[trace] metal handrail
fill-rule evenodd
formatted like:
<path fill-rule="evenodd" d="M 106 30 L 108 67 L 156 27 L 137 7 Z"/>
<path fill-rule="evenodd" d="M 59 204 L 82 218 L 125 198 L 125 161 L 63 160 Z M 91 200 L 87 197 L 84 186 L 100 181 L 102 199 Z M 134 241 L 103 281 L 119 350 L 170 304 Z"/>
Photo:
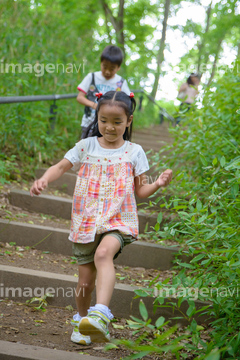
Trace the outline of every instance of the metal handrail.
<path fill-rule="evenodd" d="M 40 95 L 26 96 L 0 97 L 0 104 L 19 103 L 28 102 L 43 101 L 56 100 L 67 99 L 76 98 L 77 96 L 77 94 L 73 93 L 75 94 L 52 95 Z"/>
<path fill-rule="evenodd" d="M 144 90 L 140 89 L 138 90 L 133 90 L 133 92 L 137 93 L 141 93 L 148 97 L 148 99 L 152 102 L 159 108 L 160 112 L 160 114 L 161 114 L 169 120 L 173 122 L 175 122 L 175 120 L 171 115 L 167 113 L 167 111 L 158 104 L 153 97 L 146 93 Z"/>
<path fill-rule="evenodd" d="M 72 93 L 74 94 L 51 95 L 42 95 L 22 96 L 18 96 L 0 97 L 0 104 L 20 103 L 29 102 L 44 101 L 48 101 L 55 100 L 53 101 L 59 100 L 75 98 L 77 97 L 77 93 Z M 146 96 L 147 96 L 149 100 L 155 104 L 159 109 L 160 110 L 160 114 L 165 117 L 169 120 L 173 122 L 175 121 L 173 117 L 163 108 L 156 102 L 154 98 L 147 94 L 144 90 L 140 89 L 136 89 L 138 90 L 131 90 L 135 93 L 141 93 Z"/>

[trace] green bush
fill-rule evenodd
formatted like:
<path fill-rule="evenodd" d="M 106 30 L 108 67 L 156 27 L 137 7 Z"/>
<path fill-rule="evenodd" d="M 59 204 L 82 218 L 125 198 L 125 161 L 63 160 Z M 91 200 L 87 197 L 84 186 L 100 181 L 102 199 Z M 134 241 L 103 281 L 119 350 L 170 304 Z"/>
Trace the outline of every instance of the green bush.
<path fill-rule="evenodd" d="M 167 225 L 164 229 L 164 236 L 175 240 L 179 239 L 184 245 L 184 253 L 193 258 L 188 264 L 178 261 L 179 267 L 183 269 L 179 275 L 181 283 L 201 289 L 206 288 L 207 295 L 201 300 L 210 300 L 212 304 L 209 314 L 214 319 L 211 324 L 213 330 L 211 334 L 213 344 L 217 348 L 222 349 L 222 357 L 240 357 L 240 340 L 239 329 L 240 317 L 238 288 L 240 271 L 240 248 L 239 244 L 240 228 L 240 209 L 239 194 L 240 172 L 240 151 L 239 147 L 240 137 L 240 106 L 238 101 L 240 94 L 240 77 L 238 71 L 239 64 L 236 64 L 234 71 L 226 73 L 218 82 L 215 87 L 206 91 L 201 109 L 194 111 L 182 121 L 180 127 L 173 130 L 176 139 L 169 157 L 164 165 L 174 168 L 173 194 L 167 205 L 176 213 L 177 219 Z M 153 160 L 160 163 L 160 155 Z"/>
<path fill-rule="evenodd" d="M 240 121 L 240 77 L 238 71 L 239 64 L 236 64 L 234 71 L 228 72 L 217 82 L 213 88 L 206 90 L 201 108 L 187 113 L 179 126 L 171 130 L 175 140 L 172 146 L 167 147 L 153 157 L 153 164 L 159 167 L 159 172 L 164 168 L 172 168 L 174 176 L 172 184 L 165 192 L 171 194 L 170 199 L 164 198 L 164 203 L 160 205 L 159 210 L 169 209 L 174 216 L 162 225 L 162 216 L 158 216 L 158 221 L 154 229 L 149 233 L 153 236 L 178 241 L 182 246 L 180 253 L 189 256 L 189 262 L 183 262 L 179 257 L 176 261 L 176 268 L 179 274 L 174 276 L 172 284 L 156 280 L 153 285 L 159 290 L 167 289 L 184 290 L 191 289 L 191 293 L 195 293 L 196 299 L 210 302 L 211 306 L 203 307 L 201 311 L 209 316 L 211 329 L 208 340 L 202 338 L 194 317 L 200 311 L 195 309 L 195 304 L 188 292 L 183 296 L 179 296 L 177 305 L 169 300 L 168 306 L 179 307 L 183 300 L 187 300 L 189 304 L 187 315 L 183 315 L 189 322 L 188 330 L 191 335 L 191 340 L 185 342 L 185 349 L 188 353 L 187 358 L 204 359 L 240 359 L 240 336 L 239 332 L 240 316 L 239 298 L 240 254 L 240 206 L 239 195 L 240 173 L 240 133 L 239 129 Z M 156 306 L 162 308 L 165 296 L 161 294 L 155 301 Z M 168 150 L 168 157 L 163 157 L 162 152 Z M 147 343 L 152 344 L 152 337 L 145 339 Z M 182 358 L 186 358 L 186 354 L 182 353 Z M 152 352 L 156 351 L 152 346 Z"/>
<path fill-rule="evenodd" d="M 79 3 L 75 2 L 58 2 L 51 0 L 41 2 L 41 6 L 29 0 L 19 1 L 8 0 L 0 4 L 1 16 L 0 23 L 3 30 L 0 34 L 1 57 L 0 62 L 0 88 L 1 96 L 22 96 L 78 93 L 77 86 L 80 82 L 89 72 L 100 70 L 100 53 L 107 44 L 94 38 L 94 29 L 89 26 L 89 10 L 92 15 L 92 22 L 96 24 L 99 14 L 96 8 L 99 4 L 92 1 Z M 2 181 L 7 181 L 8 176 L 5 161 L 10 161 L 13 154 L 21 170 L 21 176 L 33 175 L 35 168 L 41 163 L 50 164 L 54 161 L 60 159 L 80 138 L 80 126 L 84 108 L 75 99 L 55 101 L 58 107 L 53 129 L 53 124 L 51 120 L 50 107 L 54 101 L 46 101 L 12 104 L 0 104 L 0 134 L 1 171 Z M 145 98 L 141 112 L 137 109 L 134 121 L 134 129 L 158 122 L 158 112 L 153 106 L 149 106 Z M 120 73 L 124 78 L 128 78 L 124 72 L 124 66 Z M 77 20 L 72 20 L 73 11 Z M 138 103 L 139 95 L 135 94 Z M 91 46 L 88 45 L 91 38 Z M 64 11 L 64 22 L 62 15 Z"/>

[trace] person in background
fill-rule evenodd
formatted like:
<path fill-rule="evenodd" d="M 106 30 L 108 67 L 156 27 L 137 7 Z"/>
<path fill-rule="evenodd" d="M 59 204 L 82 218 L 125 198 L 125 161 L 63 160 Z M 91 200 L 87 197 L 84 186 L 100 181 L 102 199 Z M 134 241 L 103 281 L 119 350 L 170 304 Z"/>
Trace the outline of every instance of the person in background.
<path fill-rule="evenodd" d="M 85 138 L 86 132 L 88 127 L 94 120 L 95 116 L 95 112 L 97 105 L 97 100 L 95 94 L 100 92 L 104 94 L 108 91 L 116 91 L 120 90 L 125 92 L 127 95 L 131 94 L 126 80 L 121 77 L 117 73 L 120 69 L 123 59 L 123 55 L 122 51 L 118 46 L 108 45 L 103 51 L 100 58 L 101 67 L 101 71 L 99 71 L 87 74 L 87 75 L 78 86 L 79 93 L 77 97 L 77 101 L 81 104 L 85 106 L 84 114 L 82 119 L 81 126 L 81 139 Z M 89 135 L 92 133 L 90 131 Z"/>
<path fill-rule="evenodd" d="M 99 94 L 92 135 L 81 140 L 70 150 L 60 162 L 49 168 L 41 178 L 35 181 L 30 190 L 31 195 L 40 195 L 42 191 L 51 182 L 56 180 L 71 168 L 78 172 L 73 198 L 71 222 L 71 228 L 69 238 L 73 246 L 73 255 L 77 258 L 79 278 L 75 294 L 78 313 L 73 316 L 72 324 L 75 326 L 71 337 L 72 341 L 81 344 L 88 345 L 92 342 L 105 342 L 110 341 L 109 324 L 113 316 L 109 307 L 115 283 L 115 271 L 113 261 L 126 245 L 138 240 L 138 215 L 134 192 L 140 198 L 146 198 L 153 194 L 162 187 L 166 187 L 172 181 L 172 170 L 167 169 L 152 183 L 148 184 L 146 172 L 149 168 L 147 157 L 141 146 L 131 142 L 133 115 L 136 105 L 133 93 L 127 94 L 122 91 L 110 91 L 103 95 Z M 90 307 L 92 293 L 95 287 L 96 280 L 96 304 Z"/>
<path fill-rule="evenodd" d="M 185 112 L 189 110 L 194 102 L 196 97 L 198 93 L 198 86 L 200 82 L 200 75 L 198 74 L 193 73 L 188 77 L 187 81 L 180 86 L 178 94 L 178 99 L 181 100 L 180 108 L 180 112 Z M 180 122 L 181 118 L 181 116 L 177 118 L 177 124 Z"/>
<path fill-rule="evenodd" d="M 180 86 L 178 94 L 178 99 L 181 99 L 183 104 L 191 105 L 195 100 L 196 97 L 198 93 L 198 86 L 200 82 L 200 76 L 197 74 L 192 73 L 188 78 L 187 81 Z"/>

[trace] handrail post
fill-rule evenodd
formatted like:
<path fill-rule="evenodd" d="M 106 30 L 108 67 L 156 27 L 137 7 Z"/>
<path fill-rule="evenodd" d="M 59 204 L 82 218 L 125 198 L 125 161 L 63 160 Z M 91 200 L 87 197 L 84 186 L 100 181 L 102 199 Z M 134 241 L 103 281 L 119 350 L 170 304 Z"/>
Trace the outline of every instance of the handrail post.
<path fill-rule="evenodd" d="M 50 127 L 51 131 L 53 131 L 55 126 L 56 120 L 57 111 L 58 107 L 56 104 L 56 98 L 53 103 L 53 104 L 50 105 L 50 118 L 49 116 Z"/>

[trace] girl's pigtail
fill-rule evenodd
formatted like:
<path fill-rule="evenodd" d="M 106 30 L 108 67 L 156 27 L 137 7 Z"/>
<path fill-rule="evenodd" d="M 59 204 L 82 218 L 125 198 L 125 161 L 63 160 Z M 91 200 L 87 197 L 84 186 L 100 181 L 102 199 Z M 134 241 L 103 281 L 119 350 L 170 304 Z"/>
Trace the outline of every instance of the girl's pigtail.
<path fill-rule="evenodd" d="M 131 101 L 131 113 L 132 115 L 135 110 L 136 106 L 136 102 L 134 98 L 134 96 L 135 96 L 133 92 L 131 92 L 129 96 Z"/>

